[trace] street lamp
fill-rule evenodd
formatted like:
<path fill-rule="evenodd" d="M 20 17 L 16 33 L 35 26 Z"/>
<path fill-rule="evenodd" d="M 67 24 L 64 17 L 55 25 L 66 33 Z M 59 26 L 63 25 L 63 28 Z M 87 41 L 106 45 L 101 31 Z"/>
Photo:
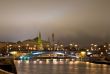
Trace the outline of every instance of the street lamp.
<path fill-rule="evenodd" d="M 76 43 L 74 46 L 76 49 L 77 51 L 78 49 L 78 45 Z"/>
<path fill-rule="evenodd" d="M 106 48 L 106 45 L 104 45 L 104 48 Z"/>
<path fill-rule="evenodd" d="M 98 45 L 96 43 L 94 46 L 95 50 L 96 50 Z"/>
<path fill-rule="evenodd" d="M 26 44 L 26 49 L 29 49 L 29 44 Z"/>
<path fill-rule="evenodd" d="M 78 45 L 76 44 L 73 46 L 78 47 Z"/>
<path fill-rule="evenodd" d="M 97 44 L 95 44 L 94 47 L 97 47 Z"/>
<path fill-rule="evenodd" d="M 89 50 L 90 49 L 86 49 L 87 53 Z"/>
<path fill-rule="evenodd" d="M 101 50 L 101 48 L 97 48 L 100 50 Z"/>
<path fill-rule="evenodd" d="M 94 44 L 91 44 L 92 47 Z"/>
<path fill-rule="evenodd" d="M 68 44 L 71 46 L 73 46 L 73 44 Z"/>
<path fill-rule="evenodd" d="M 62 47 L 63 47 L 63 45 L 59 45 Z"/>

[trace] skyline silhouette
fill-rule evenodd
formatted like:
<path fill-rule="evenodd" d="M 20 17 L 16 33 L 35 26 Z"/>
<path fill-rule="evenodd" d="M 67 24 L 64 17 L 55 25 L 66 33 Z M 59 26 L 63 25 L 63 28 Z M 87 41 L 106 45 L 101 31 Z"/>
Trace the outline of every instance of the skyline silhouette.
<path fill-rule="evenodd" d="M 37 33 L 40 32 L 42 33 L 42 39 L 47 40 L 51 35 L 53 32 L 55 35 L 55 40 L 67 43 L 70 42 L 75 42 L 85 45 L 89 43 L 95 43 L 110 42 L 110 32 L 109 34 L 110 28 L 110 11 L 109 6 L 110 8 L 110 2 L 108 1 L 101 1 L 103 0 L 97 1 L 71 1 L 73 0 L 65 1 L 67 0 L 61 1 L 52 1 L 48 0 L 44 1 L 34 0 L 12 0 L 8 1 L 4 0 L 1 0 L 0 3 L 0 41 L 10 41 L 15 42 L 21 40 L 31 39 L 35 37 L 36 37 Z"/>

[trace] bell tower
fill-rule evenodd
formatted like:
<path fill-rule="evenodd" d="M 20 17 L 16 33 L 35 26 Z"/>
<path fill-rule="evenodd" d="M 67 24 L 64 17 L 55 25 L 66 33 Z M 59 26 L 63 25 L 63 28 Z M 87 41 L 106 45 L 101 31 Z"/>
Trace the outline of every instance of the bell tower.
<path fill-rule="evenodd" d="M 41 36 L 41 32 L 40 31 L 37 39 L 37 49 L 39 50 L 43 50 L 43 45 Z"/>

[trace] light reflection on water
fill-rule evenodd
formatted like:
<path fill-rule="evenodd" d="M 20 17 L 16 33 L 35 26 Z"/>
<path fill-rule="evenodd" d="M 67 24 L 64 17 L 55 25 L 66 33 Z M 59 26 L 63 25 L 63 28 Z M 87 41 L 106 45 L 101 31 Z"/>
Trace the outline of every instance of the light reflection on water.
<path fill-rule="evenodd" d="M 29 60 L 25 61 L 19 61 L 21 60 L 15 61 L 15 63 L 17 68 L 18 74 L 50 74 L 48 73 L 53 74 L 110 74 L 110 67 L 109 65 L 99 64 L 95 64 L 87 62 L 82 62 L 70 60 L 68 59 L 69 60 L 65 59 L 67 60 L 58 59 L 60 60 L 55 59 L 51 60 L 50 59 L 42 60 L 38 59 L 40 60 L 28 61 Z"/>

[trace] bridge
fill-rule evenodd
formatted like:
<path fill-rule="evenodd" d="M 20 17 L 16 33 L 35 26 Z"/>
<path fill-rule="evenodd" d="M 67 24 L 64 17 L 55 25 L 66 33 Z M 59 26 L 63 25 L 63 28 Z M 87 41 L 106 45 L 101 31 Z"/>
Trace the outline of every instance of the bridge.
<path fill-rule="evenodd" d="M 77 58 L 77 57 L 74 52 L 70 52 L 62 51 L 34 51 L 32 52 L 25 54 L 27 55 L 23 55 L 19 57 L 18 58 L 18 59 L 23 60 L 27 60 L 39 58 Z"/>

